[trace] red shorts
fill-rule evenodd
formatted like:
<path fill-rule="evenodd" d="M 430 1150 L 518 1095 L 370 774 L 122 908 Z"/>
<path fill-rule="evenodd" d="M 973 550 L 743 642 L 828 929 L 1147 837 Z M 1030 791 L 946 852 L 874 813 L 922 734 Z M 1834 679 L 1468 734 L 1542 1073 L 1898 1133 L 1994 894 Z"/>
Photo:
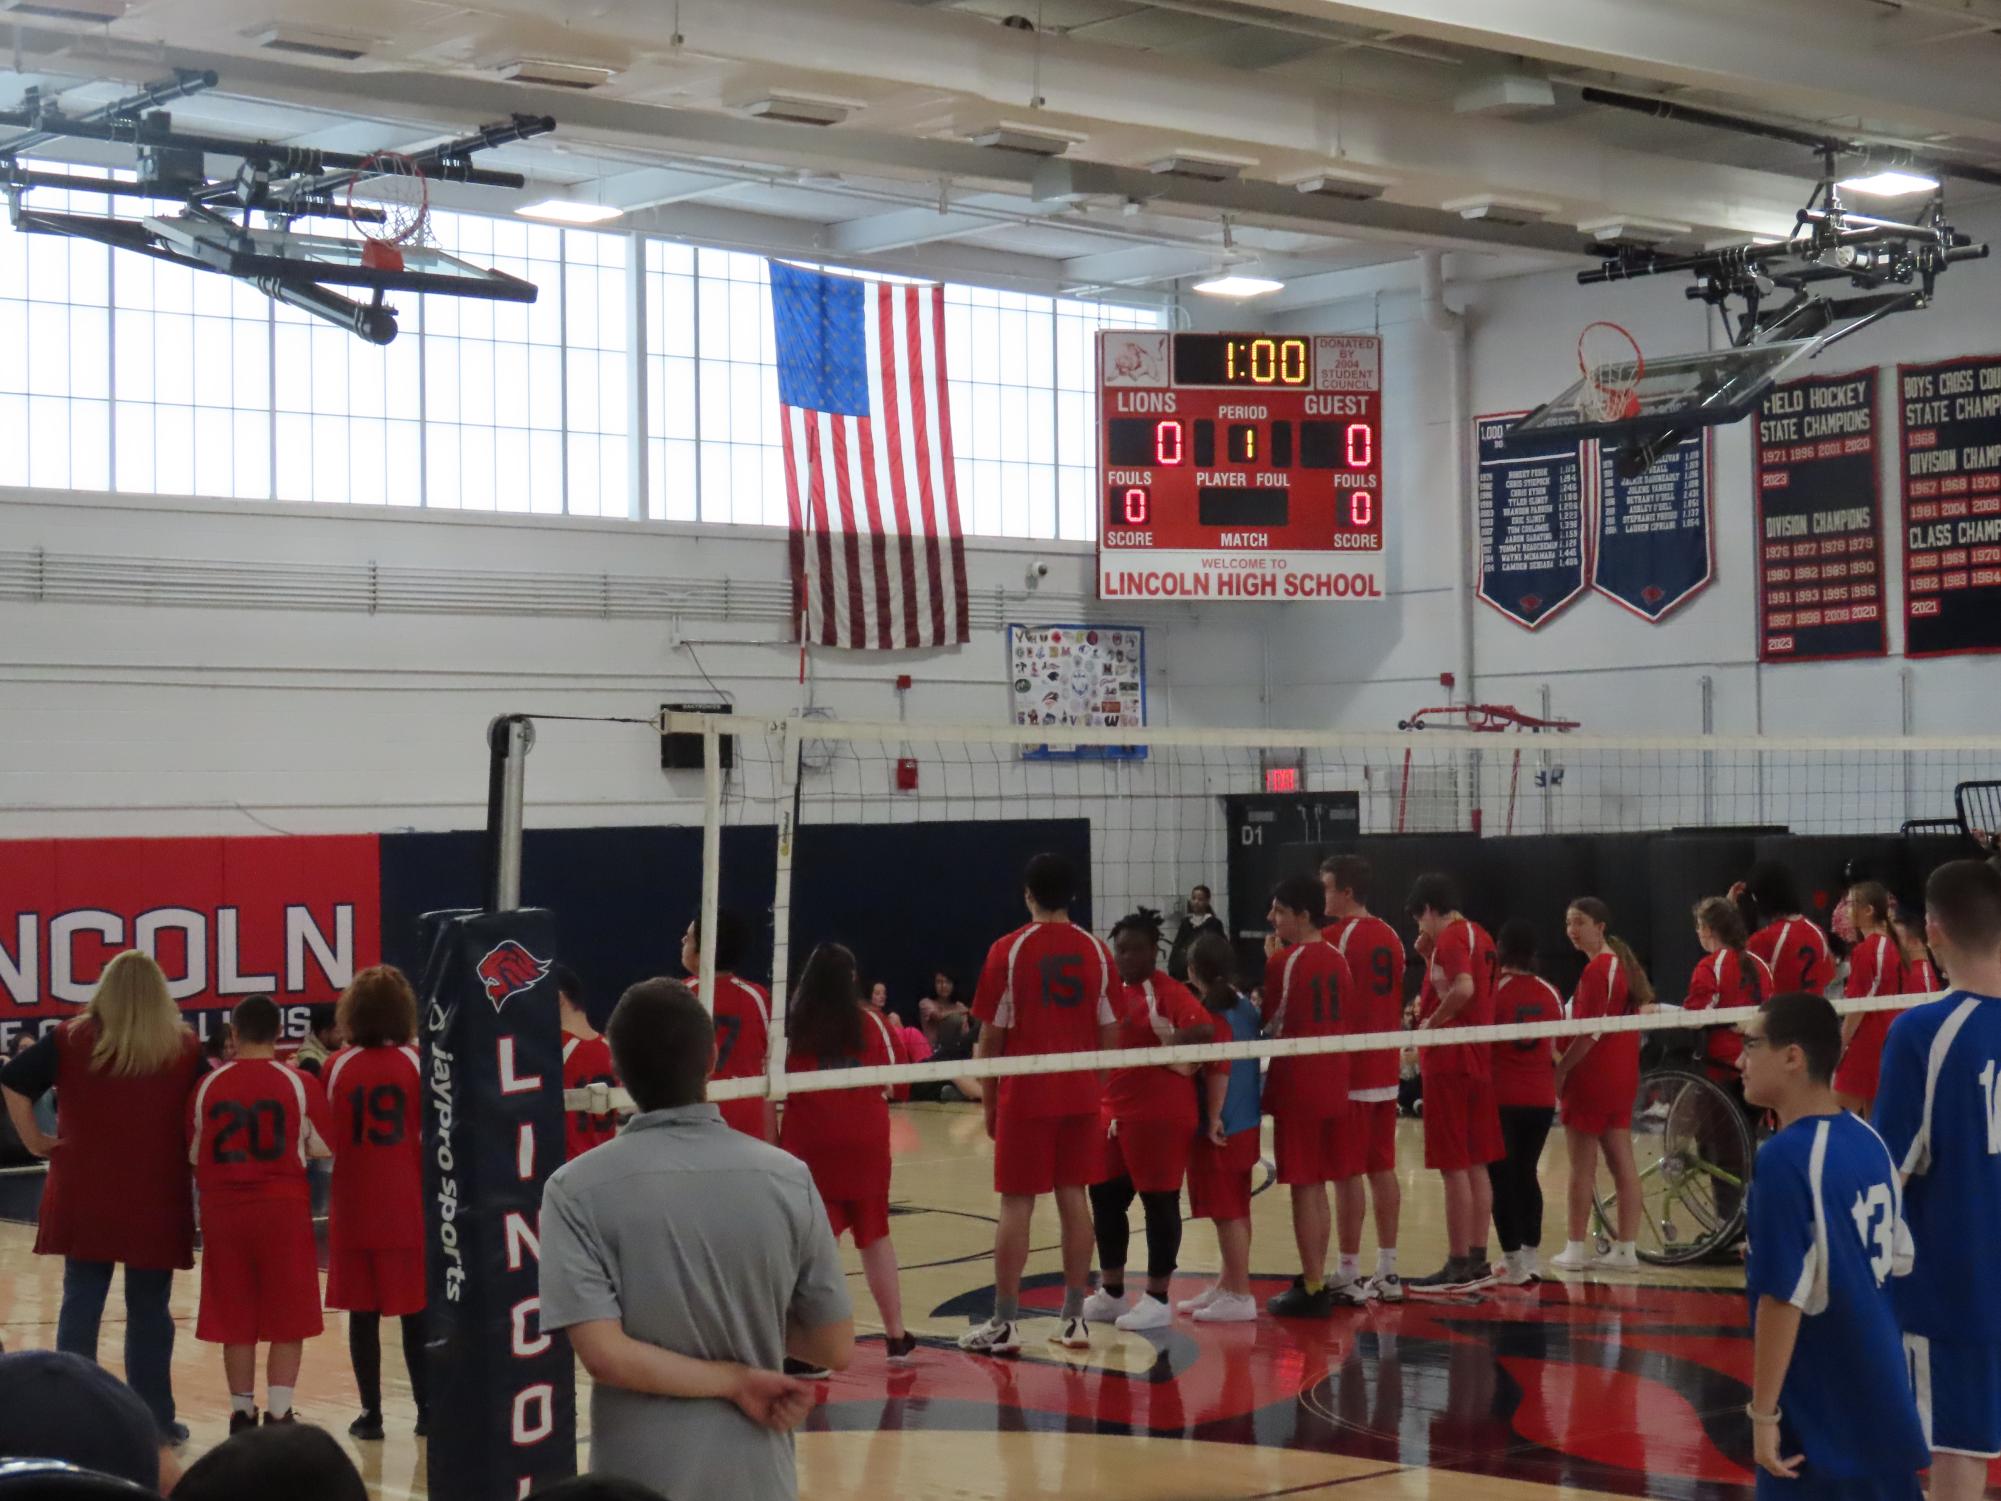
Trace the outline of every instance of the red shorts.
<path fill-rule="evenodd" d="M 1128 1176 L 1138 1192 L 1180 1192 L 1186 1175 L 1194 1140 L 1195 1122 L 1192 1114 L 1185 1120 L 1106 1120 L 1102 1145 L 1101 1166 L 1095 1182 L 1108 1182 Z"/>
<path fill-rule="evenodd" d="M 1102 1157 L 1103 1127 L 1098 1113 L 1046 1117 L 1011 1114 L 1003 1103 L 997 1120 L 994 1165 L 994 1190 L 1004 1195 L 1040 1195 L 1061 1187 L 1084 1187 L 1096 1180 Z"/>
<path fill-rule="evenodd" d="M 1370 1174 L 1395 1171 L 1397 1159 L 1398 1108 L 1396 1099 L 1378 1101 L 1351 1101 L 1350 1106 L 1355 1136 L 1366 1143 L 1364 1171 Z"/>
<path fill-rule="evenodd" d="M 427 1301 L 425 1253 L 422 1247 L 366 1250 L 330 1250 L 325 1306 L 331 1308 L 399 1317 L 423 1311 Z"/>
<path fill-rule="evenodd" d="M 889 1196 L 885 1194 L 854 1200 L 824 1200 L 825 1206 L 832 1232 L 837 1241 L 843 1233 L 851 1230 L 856 1248 L 865 1248 L 885 1238 L 889 1233 Z"/>
<path fill-rule="evenodd" d="M 1254 1127 L 1229 1135 L 1225 1147 L 1217 1148 L 1204 1136 L 1193 1143 L 1188 1166 L 1188 1188 L 1191 1212 L 1194 1217 L 1222 1221 L 1248 1218 L 1250 1211 L 1253 1172 L 1260 1158 L 1261 1131 Z"/>
<path fill-rule="evenodd" d="M 303 1200 L 203 1202 L 201 1278 L 196 1337 L 205 1342 L 233 1345 L 302 1340 L 319 1334 L 323 1328 L 316 1248 L 309 1205 Z"/>
<path fill-rule="evenodd" d="M 1274 1118 L 1274 1140 L 1278 1183 L 1289 1186 L 1307 1186 L 1345 1180 L 1362 1172 L 1367 1147 L 1358 1134 L 1351 1114 L 1345 1111 L 1331 1116 L 1301 1118 L 1283 1112 Z"/>
<path fill-rule="evenodd" d="M 1490 1080 L 1450 1075 L 1427 1077 L 1424 1095 L 1423 1122 L 1426 1168 L 1443 1171 L 1467 1170 L 1506 1157 Z"/>
<path fill-rule="evenodd" d="M 762 1098 L 745 1098 L 720 1102 L 718 1108 L 726 1124 L 738 1131 L 767 1142 L 775 1142 L 777 1134 L 769 1101 Z"/>

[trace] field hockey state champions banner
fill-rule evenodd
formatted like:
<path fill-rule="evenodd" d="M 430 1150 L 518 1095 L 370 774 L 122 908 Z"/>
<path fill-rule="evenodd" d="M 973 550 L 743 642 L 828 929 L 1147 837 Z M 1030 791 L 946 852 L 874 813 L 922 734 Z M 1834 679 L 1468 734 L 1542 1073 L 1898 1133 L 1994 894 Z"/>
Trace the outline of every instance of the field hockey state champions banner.
<path fill-rule="evenodd" d="M 1906 576 L 1906 655 L 1914 656 L 2001 651 L 2001 355 L 1899 367 Z"/>
<path fill-rule="evenodd" d="M 1707 428 L 1677 444 L 1644 473 L 1628 479 L 1618 474 L 1616 453 L 1598 450 L 1598 519 L 1592 576 L 1593 588 L 1643 619 L 1656 623 L 1705 588 L 1713 578 L 1709 438 Z"/>
<path fill-rule="evenodd" d="M 334 1001 L 357 969 L 379 962 L 381 918 L 378 838 L 355 836 L 0 841 L 0 1040 L 10 1042 L 24 1023 L 34 1031 L 74 1013 L 89 1000 L 105 962 L 125 948 L 144 949 L 162 964 L 175 1000 L 190 1013 L 230 1007 L 249 993 L 268 993 L 284 1008 Z M 300 1018 L 288 1017 L 287 1035 L 303 1035 Z"/>
<path fill-rule="evenodd" d="M 1774 385 L 1761 402 L 1753 444 L 1760 613 L 1759 660 L 1778 663 L 1885 655 L 1886 650 L 1875 370 L 1794 380 Z"/>
<path fill-rule="evenodd" d="M 1501 445 L 1524 412 L 1477 417 L 1478 491 L 1480 542 L 1479 597 L 1508 618 L 1534 631 L 1578 596 L 1585 588 L 1583 464 L 1578 444 L 1554 443 L 1533 453 L 1508 453 Z"/>

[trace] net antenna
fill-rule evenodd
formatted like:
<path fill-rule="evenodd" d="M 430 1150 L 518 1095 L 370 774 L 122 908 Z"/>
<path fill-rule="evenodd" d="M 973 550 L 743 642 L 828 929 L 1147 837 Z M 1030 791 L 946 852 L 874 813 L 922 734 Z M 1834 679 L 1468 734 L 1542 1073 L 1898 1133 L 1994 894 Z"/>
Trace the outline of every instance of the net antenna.
<path fill-rule="evenodd" d="M 370 153 L 345 191 L 349 220 L 367 242 L 362 253 L 362 264 L 376 270 L 400 272 L 406 269 L 402 246 L 427 243 L 429 216 L 428 182 L 421 164 L 412 157 L 394 151 Z M 381 210 L 381 220 L 375 223 L 356 216 L 357 198 Z"/>
<path fill-rule="evenodd" d="M 1639 391 L 1647 366 L 1639 343 L 1627 329 L 1614 322 L 1599 320 L 1586 325 L 1579 337 L 1576 356 L 1584 381 L 1579 404 L 1596 422 L 1626 421 L 1641 414 Z"/>

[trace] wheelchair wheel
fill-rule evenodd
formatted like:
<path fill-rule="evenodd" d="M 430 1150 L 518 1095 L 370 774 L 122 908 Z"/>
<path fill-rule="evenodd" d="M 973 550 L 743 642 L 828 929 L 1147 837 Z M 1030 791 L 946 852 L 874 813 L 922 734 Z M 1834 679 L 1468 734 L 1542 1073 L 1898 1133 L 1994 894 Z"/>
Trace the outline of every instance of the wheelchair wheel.
<path fill-rule="evenodd" d="M 1704 1074 L 1688 1069 L 1664 1068 L 1643 1073 L 1631 1123 L 1633 1150 L 1642 1192 L 1642 1211 L 1636 1247 L 1641 1260 L 1658 1266 L 1694 1262 L 1735 1243 L 1744 1226 L 1745 1194 L 1756 1149 L 1752 1131 L 1736 1098 Z M 1599 1251 L 1609 1250 L 1617 1218 L 1617 1203 L 1608 1168 L 1601 1160 L 1594 1196 L 1594 1233 Z"/>

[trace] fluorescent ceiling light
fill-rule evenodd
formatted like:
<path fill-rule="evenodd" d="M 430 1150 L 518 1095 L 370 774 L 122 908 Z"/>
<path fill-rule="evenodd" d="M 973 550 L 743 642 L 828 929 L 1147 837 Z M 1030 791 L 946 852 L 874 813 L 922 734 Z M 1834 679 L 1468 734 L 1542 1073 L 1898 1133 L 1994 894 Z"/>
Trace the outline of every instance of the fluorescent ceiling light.
<path fill-rule="evenodd" d="M 622 216 L 625 210 L 616 206 L 561 199 L 549 199 L 536 203 L 518 207 L 513 211 L 520 216 L 567 224 L 582 225 L 602 223 Z"/>
<path fill-rule="evenodd" d="M 1192 290 L 1205 295 L 1235 299 L 1246 299 L 1269 294 L 1284 289 L 1284 281 L 1260 275 L 1226 272 L 1195 283 Z"/>
<path fill-rule="evenodd" d="M 1842 189 L 1876 196 L 1895 197 L 1935 190 L 1939 185 L 1935 179 L 1916 174 L 1892 170 L 1885 170 L 1869 176 L 1842 180 L 1837 185 Z"/>

